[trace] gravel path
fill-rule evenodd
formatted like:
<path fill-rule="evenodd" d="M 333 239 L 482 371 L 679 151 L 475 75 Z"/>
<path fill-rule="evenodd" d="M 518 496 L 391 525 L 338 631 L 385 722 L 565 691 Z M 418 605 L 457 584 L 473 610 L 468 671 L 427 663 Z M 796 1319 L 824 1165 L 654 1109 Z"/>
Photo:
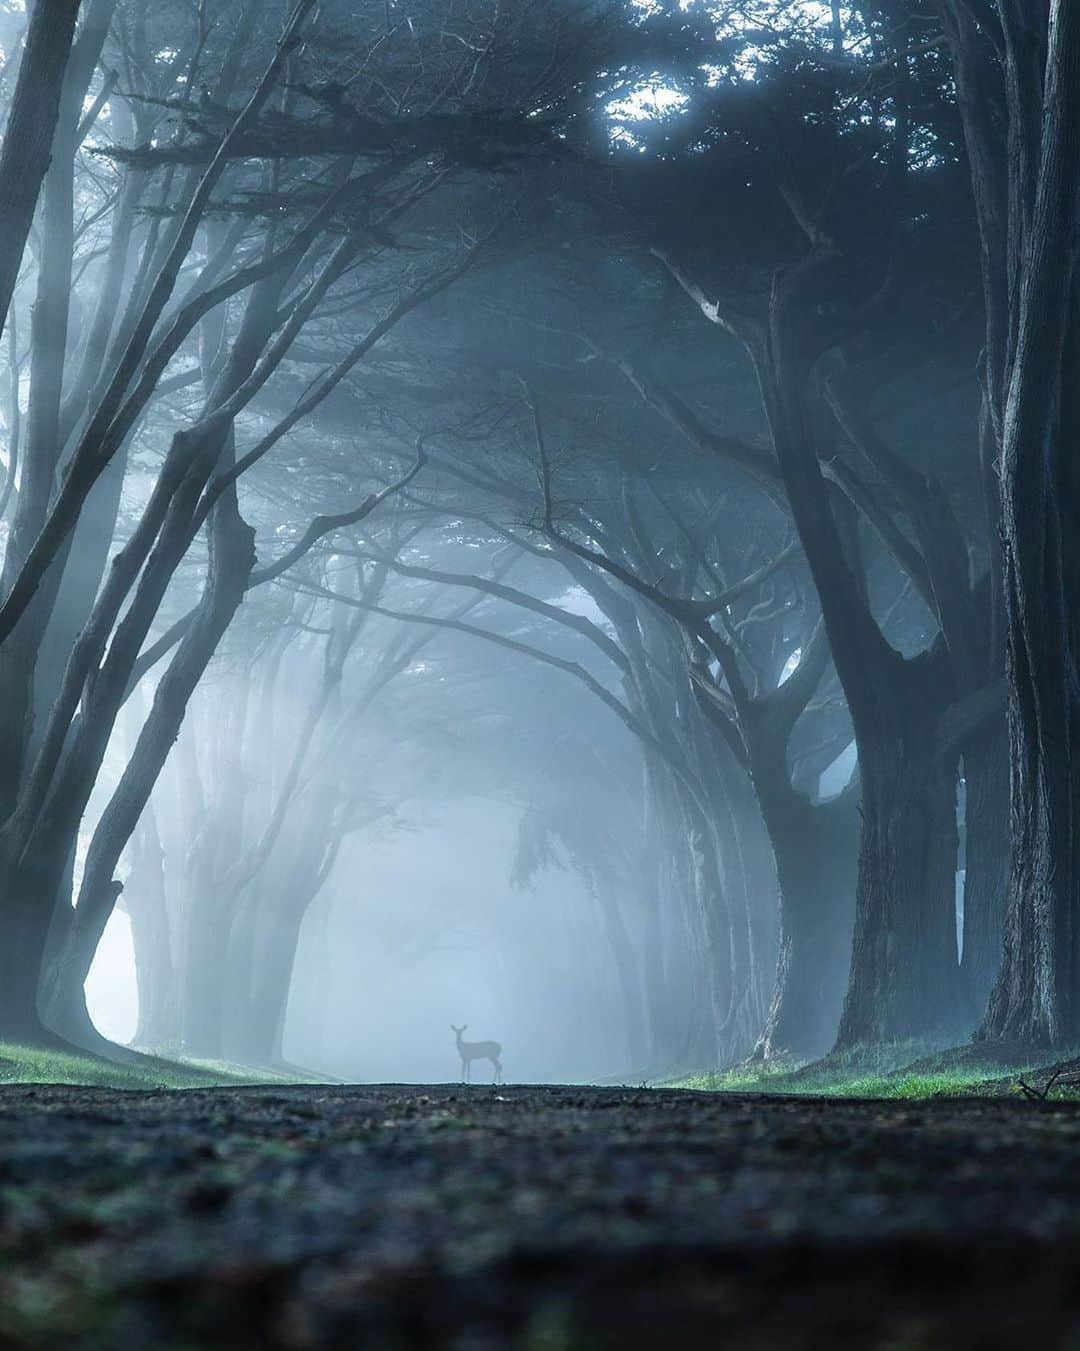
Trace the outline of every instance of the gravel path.
<path fill-rule="evenodd" d="M 1080 1347 L 1080 1106 L 981 1100 L 902 1104 L 583 1088 L 317 1087 L 169 1092 L 30 1087 L 0 1088 L 0 1347 L 336 1348 L 585 1351 L 646 1347 L 833 1348 Z"/>

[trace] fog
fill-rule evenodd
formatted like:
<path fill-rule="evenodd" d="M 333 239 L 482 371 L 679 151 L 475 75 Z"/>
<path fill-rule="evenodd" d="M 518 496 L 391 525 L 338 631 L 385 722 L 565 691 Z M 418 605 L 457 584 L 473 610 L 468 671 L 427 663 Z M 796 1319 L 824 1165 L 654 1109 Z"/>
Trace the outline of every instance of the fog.
<path fill-rule="evenodd" d="M 885 1345 L 1075 1344 L 1075 1099 L 1080 1085 L 1080 0 L 0 0 L 0 1345 L 495 1347 Z"/>
<path fill-rule="evenodd" d="M 398 837 L 355 844 L 342 860 L 318 907 L 305 918 L 284 1039 L 285 1058 L 335 1077 L 376 1082 L 442 1082 L 461 1077 L 451 1024 L 468 1024 L 468 1039 L 500 1039 L 506 1076 L 516 1082 L 612 1081 L 630 1070 L 616 982 L 595 901 L 579 880 L 553 869 L 528 892 L 514 891 L 508 881 L 517 841 L 517 816 L 506 806 L 473 799 L 418 814 Z M 135 1034 L 138 1006 L 130 922 L 121 910 L 110 921 L 87 981 L 88 1008 L 99 1030 L 125 1043 Z M 432 897 L 435 905 L 416 906 L 419 894 Z M 476 1072 L 481 1081 L 491 1068 L 484 1064 Z"/>
<path fill-rule="evenodd" d="M 1003 560 L 992 442 L 1004 423 L 983 378 L 986 223 L 978 221 L 943 41 L 901 40 L 882 10 L 819 3 L 673 4 L 398 3 L 93 0 L 58 86 L 48 81 L 71 36 L 37 27 L 23 5 L 0 6 L 0 47 L 42 63 L 35 85 L 0 74 L 12 115 L 30 105 L 49 145 L 5 143 L 35 195 L 21 216 L 4 338 L 0 622 L 0 889 L 12 942 L 0 948 L 0 1038 L 62 1041 L 133 1065 L 154 1056 L 349 1080 L 444 1081 L 461 1073 L 452 1026 L 500 1045 L 514 1081 L 641 1081 L 897 1040 L 950 1042 L 976 1029 L 1001 969 L 1010 860 Z M 894 61 L 907 71 L 902 118 L 880 73 Z"/>
<path fill-rule="evenodd" d="M 516 814 L 500 805 L 465 799 L 412 824 L 407 838 L 350 849 L 339 888 L 305 924 L 285 1040 L 286 1058 L 330 1067 L 337 1054 L 348 1077 L 370 1080 L 438 1081 L 460 1077 L 451 1024 L 467 1024 L 468 1040 L 499 1039 L 506 1073 L 513 1081 L 571 1081 L 601 1078 L 630 1070 L 616 982 L 596 904 L 581 883 L 557 873 L 546 874 L 530 892 L 513 891 L 507 883 L 518 836 Z M 419 893 L 434 898 L 419 919 L 413 901 Z"/>

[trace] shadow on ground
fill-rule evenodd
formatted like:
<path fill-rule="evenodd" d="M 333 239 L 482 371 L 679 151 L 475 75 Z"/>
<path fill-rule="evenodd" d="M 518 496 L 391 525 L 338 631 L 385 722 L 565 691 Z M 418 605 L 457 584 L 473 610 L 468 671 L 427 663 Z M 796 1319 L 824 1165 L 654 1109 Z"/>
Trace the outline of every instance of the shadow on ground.
<path fill-rule="evenodd" d="M 0 1346 L 336 1348 L 523 1348 L 534 1351 L 651 1347 L 1000 1347 L 1077 1345 L 1080 1328 L 1080 1106 L 999 1099 L 904 1103 L 602 1089 L 276 1086 L 175 1092 L 39 1086 L 0 1088 Z"/>

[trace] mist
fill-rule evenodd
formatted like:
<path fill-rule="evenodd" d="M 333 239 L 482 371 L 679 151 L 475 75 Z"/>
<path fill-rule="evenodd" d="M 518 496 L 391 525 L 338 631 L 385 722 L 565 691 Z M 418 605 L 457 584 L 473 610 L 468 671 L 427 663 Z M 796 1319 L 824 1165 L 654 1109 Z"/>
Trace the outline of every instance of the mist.
<path fill-rule="evenodd" d="M 447 1017 L 467 1023 L 470 1037 L 499 1034 L 509 1075 L 522 1082 L 595 1082 L 630 1070 L 617 986 L 596 904 L 583 884 L 555 870 L 525 894 L 507 884 L 517 842 L 517 814 L 504 804 L 469 799 L 418 812 L 396 838 L 367 840 L 342 861 L 340 880 L 306 919 L 299 946 L 284 1040 L 285 1059 L 349 1079 L 379 1082 L 439 1082 L 456 1078 L 460 1067 Z M 117 1041 L 130 1042 L 137 1027 L 138 999 L 129 919 L 118 910 L 107 927 L 87 982 L 88 1008 L 97 1028 Z M 596 960 L 584 968 L 572 955 L 592 951 Z M 434 897 L 435 907 L 416 905 L 419 894 Z"/>
<path fill-rule="evenodd" d="M 1080 624 L 1080 0 L 0 0 L 0 1343 L 5 1347 L 487 1348 L 1074 1345 L 1080 1078 Z"/>
<path fill-rule="evenodd" d="M 154 1056 L 352 1081 L 451 1080 L 463 1067 L 452 1028 L 501 1045 L 515 1081 L 638 1082 L 794 1063 L 900 1041 L 934 1049 L 1043 1024 L 1022 880 L 1029 856 L 1060 867 L 1038 803 L 1016 815 L 1027 783 L 1043 781 L 1009 741 L 1025 715 L 1010 656 L 1038 645 L 1007 580 L 1034 566 L 1009 534 L 1006 353 L 989 240 L 1000 218 L 972 186 L 970 109 L 950 91 L 961 30 L 905 46 L 900 36 L 936 20 L 915 4 L 901 23 L 863 6 L 780 5 L 771 27 L 754 6 L 441 4 L 398 15 L 350 3 L 96 1 L 44 20 L 14 3 L 0 17 L 11 204 L 4 342 L 0 730 L 4 755 L 0 1036 L 22 1044 L 53 1038 L 119 1064 Z M 879 78 L 882 60 L 908 69 L 904 95 Z M 1038 1035 L 1068 1040 L 1066 1015 Z"/>

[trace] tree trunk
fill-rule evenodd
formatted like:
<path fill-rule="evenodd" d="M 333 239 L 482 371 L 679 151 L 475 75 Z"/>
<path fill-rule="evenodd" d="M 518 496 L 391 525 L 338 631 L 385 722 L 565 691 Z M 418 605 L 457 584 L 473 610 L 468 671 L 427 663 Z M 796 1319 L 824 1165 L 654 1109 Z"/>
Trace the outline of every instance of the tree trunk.
<path fill-rule="evenodd" d="M 234 485 L 216 503 L 208 516 L 209 567 L 203 595 L 192 622 L 155 691 L 151 708 L 118 784 L 99 821 L 90 842 L 75 911 L 49 992 L 50 1006 L 65 1010 L 81 1003 L 81 990 L 119 892 L 113 874 L 179 733 L 190 699 L 243 599 L 255 561 L 254 532 L 240 517 Z M 78 825 L 140 649 L 169 582 L 194 533 L 200 495 L 215 467 L 228 468 L 234 453 L 231 419 L 209 416 L 199 425 L 189 450 L 183 433 L 174 435 L 168 458 L 176 457 L 179 483 L 165 486 L 164 470 L 139 526 L 113 565 L 82 639 L 110 618 L 110 607 L 119 608 L 109 588 L 120 590 L 124 577 L 118 561 L 135 545 L 141 531 L 151 532 L 156 497 L 160 531 L 140 575 L 136 593 L 113 637 L 106 662 L 84 704 L 79 729 L 64 763 L 67 784 L 54 792 L 48 806 L 55 828 Z M 251 371 L 273 320 L 274 306 L 286 279 L 269 276 L 251 294 L 221 393 L 226 394 Z M 37 825 L 31 839 L 40 848 L 41 825 Z M 73 655 L 64 685 L 76 667 Z"/>
<path fill-rule="evenodd" d="M 904 663 L 907 677 L 922 676 L 910 684 L 906 700 L 898 701 L 889 739 L 859 747 L 863 821 L 850 979 L 837 1042 L 838 1048 L 909 1038 L 949 1038 L 962 1030 L 955 915 L 955 883 L 958 849 L 955 758 L 943 757 L 936 742 L 936 717 L 942 679 L 937 663 L 929 655 Z"/>
<path fill-rule="evenodd" d="M 229 1053 L 245 1065 L 272 1067 L 282 1061 L 285 1024 L 296 958 L 306 906 L 288 905 L 277 911 L 258 948 L 251 975 L 251 990 L 244 1009 L 245 1016 L 236 1031 L 236 1040 L 230 1042 Z"/>
<path fill-rule="evenodd" d="M 0 1040 L 29 1045 L 48 1044 L 54 1039 L 46 1029 L 38 1011 L 38 978 L 46 947 L 51 917 L 50 908 L 37 904 L 34 892 L 21 892 L 17 898 L 11 897 L 5 912 L 5 936 L 0 952 Z"/>
<path fill-rule="evenodd" d="M 780 887 L 780 945 L 774 989 L 765 1027 L 755 1052 L 755 1058 L 808 1060 L 826 1054 L 836 1039 L 850 965 L 859 831 L 855 791 L 850 790 L 834 801 L 815 806 L 803 800 L 789 804 L 784 816 L 772 809 L 768 814 Z"/>
<path fill-rule="evenodd" d="M 1013 248 L 1009 276 L 992 279 L 1014 297 L 1001 438 L 1002 525 L 1011 765 L 1012 864 L 1003 961 L 981 1034 L 1066 1047 L 1080 1037 L 1080 969 L 1076 949 L 1080 915 L 1080 757 L 1075 754 L 1080 705 L 1076 676 L 1080 663 L 1080 555 L 1075 526 L 1080 490 L 1076 466 L 1080 432 L 1080 283 L 1076 245 L 1076 214 L 1080 185 L 1080 6 L 1064 1 L 1027 10 L 1003 9 L 1010 141 L 1028 151 L 1021 165 L 1010 159 L 1009 218 Z M 1031 68 L 1030 45 L 1044 42 L 1047 56 L 1036 68 L 1045 78 L 1041 90 L 1022 77 Z"/>
<path fill-rule="evenodd" d="M 125 902 L 131 926 L 138 994 L 138 1022 L 132 1044 L 153 1049 L 162 1049 L 177 1041 L 175 1022 L 176 975 L 166 895 L 166 861 L 158 829 L 156 813 L 152 802 L 144 812 L 132 841 L 131 870 L 126 887 Z"/>
<path fill-rule="evenodd" d="M 253 531 L 241 520 L 232 498 L 226 498 L 215 508 L 211 525 L 210 566 L 203 599 L 196 619 L 158 685 L 148 717 L 140 733 L 118 785 L 100 819 L 89 846 L 74 915 L 56 974 L 58 1004 L 61 1008 L 78 999 L 102 935 L 121 889 L 114 879 L 115 867 L 135 828 L 183 722 L 190 698 L 243 598 L 254 562 Z"/>
<path fill-rule="evenodd" d="M 601 910 L 621 996 L 627 1051 L 627 1069 L 636 1073 L 644 1069 L 646 1054 L 646 1034 L 642 985 L 636 953 L 619 906 L 619 900 L 601 884 L 597 889 L 596 894 Z"/>
<path fill-rule="evenodd" d="M 42 244 L 31 323 L 30 390 L 26 440 L 19 491 L 0 581 L 5 594 L 14 583 L 45 520 L 54 484 L 59 455 L 58 424 L 67 344 L 73 256 L 74 124 L 68 89 L 56 134 L 56 158 L 45 180 L 41 218 Z M 0 700 L 4 706 L 0 727 L 0 763 L 5 767 L 0 786 L 0 811 L 6 818 L 14 808 L 22 780 L 33 723 L 33 681 L 38 655 L 58 581 L 55 573 L 35 598 L 21 621 L 0 647 Z"/>
<path fill-rule="evenodd" d="M 759 1032 L 763 1011 L 758 998 L 759 992 L 750 918 L 750 894 L 736 818 L 731 799 L 725 791 L 714 812 L 714 851 L 723 890 L 724 908 L 719 917 L 727 928 L 727 966 L 720 966 L 717 973 L 722 979 L 726 973 L 726 1015 L 717 1026 L 717 1064 L 722 1067 L 737 1062 L 749 1054 Z"/>
<path fill-rule="evenodd" d="M 644 1012 L 647 1044 L 647 1065 L 653 1072 L 661 1072 L 672 1065 L 679 1046 L 673 1023 L 674 993 L 671 980 L 671 955 L 664 924 L 664 909 L 674 904 L 671 870 L 655 831 L 649 830 L 650 846 L 643 861 L 640 901 L 644 922 L 642 955 Z"/>
<path fill-rule="evenodd" d="M 728 1045 L 722 1034 L 728 1023 L 732 1010 L 732 995 L 735 973 L 732 969 L 732 926 L 721 863 L 708 824 L 699 818 L 696 809 L 691 806 L 687 812 L 688 824 L 687 839 L 691 860 L 691 882 L 698 909 L 704 946 L 703 958 L 711 1023 L 710 1047 L 707 1068 L 716 1069 L 729 1062 Z"/>
<path fill-rule="evenodd" d="M 62 89 L 69 62 L 80 0 L 36 0 L 31 10 L 27 36 L 0 154 L 0 305 L 0 332 L 7 316 L 42 183 L 49 166 Z"/>
<path fill-rule="evenodd" d="M 1076 449 L 1080 436 L 1080 396 L 1076 374 L 1080 351 L 1080 305 L 1075 234 L 1080 177 L 1080 8 L 1063 0 L 1026 5 L 998 3 L 979 13 L 953 0 L 945 8 L 981 239 L 986 318 L 985 417 L 999 456 L 1003 592 L 1011 779 L 1011 860 L 1002 964 L 979 1036 L 1064 1046 L 1075 1042 L 1080 1026 L 1080 993 L 1075 948 L 1080 901 L 1080 840 L 1076 825 L 1080 767 L 1071 751 L 1080 714 L 1075 675 L 1080 657 L 1080 566 L 1074 528 L 1077 500 Z"/>
<path fill-rule="evenodd" d="M 1009 776 L 1007 727 L 1001 717 L 976 740 L 965 745 L 963 759 L 966 794 L 965 819 L 966 837 L 961 969 L 964 990 L 976 1018 L 982 1015 L 1000 970 L 1006 902 L 1009 885 Z"/>
<path fill-rule="evenodd" d="M 193 898 L 182 979 L 181 1045 L 186 1054 L 206 1059 L 221 1059 L 223 1055 L 224 1000 L 227 977 L 227 947 L 222 938 L 220 922 L 221 908 L 215 895 L 201 894 Z"/>
<path fill-rule="evenodd" d="M 40 984 L 39 999 L 48 1027 L 73 1044 L 92 1051 L 104 1050 L 111 1045 L 96 1029 L 90 1016 L 85 994 L 85 983 L 108 917 L 123 889 L 119 882 L 113 882 L 104 897 L 105 904 L 99 913 L 97 922 L 89 936 L 83 929 L 77 928 L 73 919 L 58 947 L 55 959 L 44 963 L 44 974 Z"/>
<path fill-rule="evenodd" d="M 938 721 L 955 693 L 946 654 L 941 645 L 907 660 L 887 642 L 869 605 L 862 570 L 845 547 L 818 459 L 816 434 L 807 401 L 808 378 L 823 354 L 837 345 L 842 331 L 831 324 L 822 298 L 838 286 L 844 260 L 831 243 L 820 239 L 800 263 L 775 277 L 767 342 L 752 342 L 773 439 L 796 525 L 819 596 L 834 663 L 848 703 L 859 756 L 862 826 L 850 979 L 836 1046 L 956 1033 L 958 974 L 955 916 L 955 878 L 958 840 L 955 809 L 956 757 L 943 756 L 936 742 Z"/>
<path fill-rule="evenodd" d="M 46 518 L 55 485 L 62 446 L 61 407 L 68 350 L 73 271 L 75 164 L 78 146 L 78 127 L 85 99 L 111 20 L 116 0 L 91 0 L 83 27 L 67 65 L 52 138 L 52 159 L 45 179 L 40 222 L 41 244 L 31 321 L 30 390 L 26 442 L 18 497 L 0 583 L 5 596 L 15 583 Z M 0 786 L 0 809 L 6 817 L 15 806 L 34 723 L 33 685 L 42 643 L 60 582 L 62 563 L 54 567 L 21 620 L 0 648 L 0 700 L 5 714 L 0 722 L 0 762 L 5 767 Z M 33 22 L 42 9 L 56 8 L 40 2 L 35 8 Z M 63 658 L 56 664 L 62 673 Z"/>

